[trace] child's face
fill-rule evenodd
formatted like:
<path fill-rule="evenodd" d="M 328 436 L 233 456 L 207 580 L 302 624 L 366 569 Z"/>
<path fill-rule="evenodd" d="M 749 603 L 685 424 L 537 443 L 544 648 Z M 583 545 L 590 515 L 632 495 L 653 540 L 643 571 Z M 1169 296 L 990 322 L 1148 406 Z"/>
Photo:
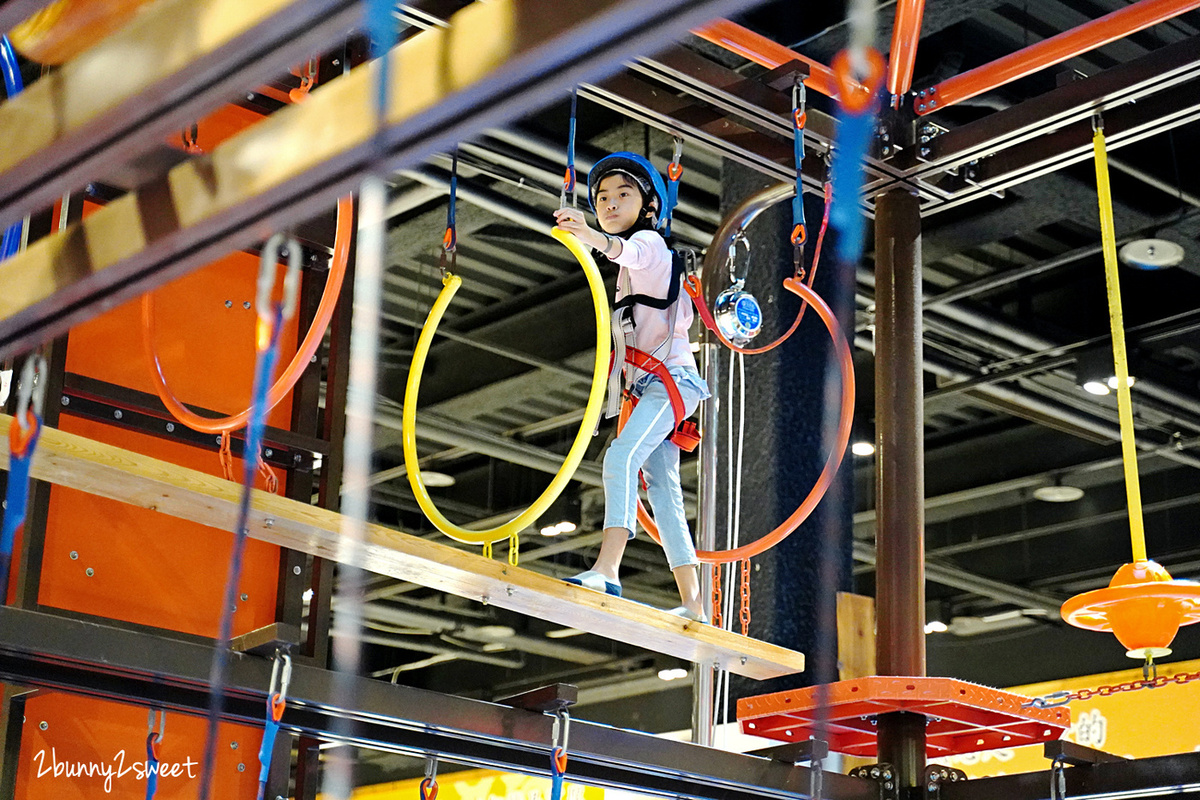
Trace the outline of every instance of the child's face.
<path fill-rule="evenodd" d="M 636 223 L 643 204 L 643 198 L 640 190 L 629 176 L 621 173 L 614 173 L 601 180 L 598 186 L 595 204 L 599 227 L 607 233 L 613 234 L 622 233 L 630 228 Z"/>

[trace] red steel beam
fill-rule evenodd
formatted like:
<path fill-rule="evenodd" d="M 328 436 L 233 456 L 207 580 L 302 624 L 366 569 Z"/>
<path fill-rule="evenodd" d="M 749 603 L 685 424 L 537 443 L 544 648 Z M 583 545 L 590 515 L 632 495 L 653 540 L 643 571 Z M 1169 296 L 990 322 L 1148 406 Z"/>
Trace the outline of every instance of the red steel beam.
<path fill-rule="evenodd" d="M 804 56 L 768 38 L 726 19 L 717 19 L 691 32 L 699 37 L 766 67 L 773 69 L 794 60 L 799 60 L 810 66 L 810 76 L 804 81 L 805 86 L 832 98 L 838 97 L 837 82 L 833 72 L 829 67 Z"/>
<path fill-rule="evenodd" d="M 925 0 L 898 0 L 889 58 L 887 78 L 887 87 L 890 94 L 896 96 L 904 94 L 910 89 L 923 15 Z"/>
<path fill-rule="evenodd" d="M 923 115 L 942 109 L 1129 35 L 1199 7 L 1200 0 L 1142 0 L 1128 6 L 945 81 L 922 93 L 914 102 L 917 113 Z"/>

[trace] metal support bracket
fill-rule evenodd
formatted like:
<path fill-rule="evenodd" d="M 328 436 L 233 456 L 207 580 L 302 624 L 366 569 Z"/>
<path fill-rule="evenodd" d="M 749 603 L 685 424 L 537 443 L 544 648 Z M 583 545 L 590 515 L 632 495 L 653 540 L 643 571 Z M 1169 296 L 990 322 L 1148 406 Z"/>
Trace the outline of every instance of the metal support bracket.
<path fill-rule="evenodd" d="M 1057 740 L 1044 743 L 1044 754 L 1047 759 L 1053 760 L 1060 759 L 1064 762 L 1073 766 L 1085 766 L 1103 763 L 1110 763 L 1128 761 L 1126 758 L 1064 740 Z"/>
<path fill-rule="evenodd" d="M 796 81 L 808 78 L 811 73 L 810 65 L 804 61 L 793 59 L 759 76 L 758 81 L 780 92 L 790 92 Z"/>
<path fill-rule="evenodd" d="M 300 631 L 297 626 L 279 622 L 275 622 L 268 625 L 235 637 L 230 643 L 232 651 L 252 654 L 270 658 L 278 651 L 288 652 L 291 648 L 300 646 Z"/>
<path fill-rule="evenodd" d="M 822 760 L 828 756 L 828 744 L 823 741 L 810 739 L 802 741 L 750 751 L 746 754 L 768 758 L 773 761 L 790 764 L 804 764 Z"/>
<path fill-rule="evenodd" d="M 900 792 L 894 766 L 889 763 L 878 763 L 854 768 L 848 773 L 850 777 L 865 778 L 878 784 L 880 793 L 880 800 L 899 800 Z"/>
<path fill-rule="evenodd" d="M 547 713 L 555 713 L 567 709 L 578 701 L 578 687 L 571 684 L 557 683 L 495 700 L 499 704 L 525 710 Z"/>
<path fill-rule="evenodd" d="M 923 781 L 927 796 L 933 800 L 937 800 L 940 796 L 940 788 L 943 783 L 950 782 L 967 781 L 968 777 L 964 771 L 939 765 L 929 765 L 924 768 Z"/>

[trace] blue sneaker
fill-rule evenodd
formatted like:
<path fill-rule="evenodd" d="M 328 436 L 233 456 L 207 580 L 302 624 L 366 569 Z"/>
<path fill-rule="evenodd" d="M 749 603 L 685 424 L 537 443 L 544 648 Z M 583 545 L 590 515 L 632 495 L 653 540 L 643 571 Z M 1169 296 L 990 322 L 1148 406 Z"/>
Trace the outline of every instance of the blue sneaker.
<path fill-rule="evenodd" d="M 612 581 L 603 574 L 594 570 L 589 570 L 563 580 L 565 582 L 617 597 L 621 597 L 622 589 L 619 581 Z"/>

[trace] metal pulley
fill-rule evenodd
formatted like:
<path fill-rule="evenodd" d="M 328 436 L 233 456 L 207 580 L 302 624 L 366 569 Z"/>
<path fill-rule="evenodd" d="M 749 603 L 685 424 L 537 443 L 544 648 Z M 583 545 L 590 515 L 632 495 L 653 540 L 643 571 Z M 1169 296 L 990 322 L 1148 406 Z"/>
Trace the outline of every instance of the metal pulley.
<path fill-rule="evenodd" d="M 744 289 L 745 277 L 738 277 L 736 267 L 739 242 L 744 249 L 747 270 L 749 265 L 750 245 L 744 234 L 739 231 L 730 243 L 727 262 L 731 285 L 717 296 L 714 305 L 713 317 L 722 335 L 739 346 L 749 343 L 761 330 L 763 317 L 761 307 L 756 298 Z"/>

